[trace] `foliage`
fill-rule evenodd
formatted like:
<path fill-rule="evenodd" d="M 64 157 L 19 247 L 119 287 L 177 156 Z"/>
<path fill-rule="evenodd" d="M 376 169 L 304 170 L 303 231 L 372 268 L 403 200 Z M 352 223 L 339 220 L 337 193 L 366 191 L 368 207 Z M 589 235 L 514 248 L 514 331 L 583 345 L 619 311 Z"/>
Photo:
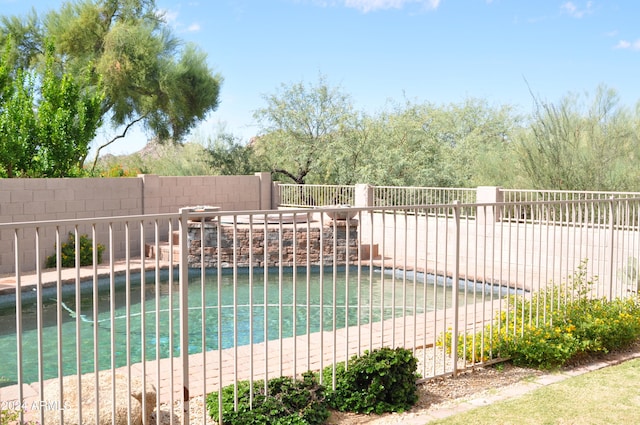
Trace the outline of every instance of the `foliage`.
<path fill-rule="evenodd" d="M 350 411 L 364 413 L 402 412 L 412 407 L 418 399 L 416 381 L 418 377 L 416 373 L 417 367 L 417 361 L 410 350 L 402 348 L 381 348 L 370 352 L 366 351 L 362 356 L 353 356 L 346 366 L 344 362 L 336 365 L 336 380 L 335 389 L 327 391 L 327 401 L 331 407 L 341 411 Z M 333 366 L 329 366 L 322 371 L 325 382 L 332 382 Z"/>
<path fill-rule="evenodd" d="M 21 410 L 17 409 L 0 409 L 0 425 L 7 425 L 18 424 L 18 423 L 26 425 L 39 425 L 39 422 L 35 421 L 31 421 L 19 422 Z M 10 405 L 12 403 L 7 403 Z"/>
<path fill-rule="evenodd" d="M 215 136 L 212 141 L 210 138 L 206 149 L 209 155 L 207 162 L 211 167 L 213 175 L 246 175 L 262 171 L 259 159 L 254 153 L 254 147 L 251 143 L 247 144 L 243 144 L 240 139 L 228 132 L 221 129 Z"/>
<path fill-rule="evenodd" d="M 579 96 L 569 94 L 557 105 L 543 102 L 535 98 L 535 110 L 528 132 L 522 132 L 518 138 L 519 161 L 530 182 L 531 188 L 562 190 L 638 190 L 638 173 L 636 164 L 638 159 L 638 133 L 634 125 L 635 121 L 627 110 L 619 105 L 619 98 L 614 90 L 601 86 L 597 90 L 596 94 L 590 104 L 585 105 Z"/>
<path fill-rule="evenodd" d="M 125 137 L 128 129 L 140 121 L 157 139 L 179 141 L 206 115 L 217 108 L 222 77 L 208 68 L 206 55 L 193 44 L 183 43 L 172 34 L 154 0 L 77 0 L 64 2 L 59 10 L 50 11 L 43 17 L 38 17 L 34 12 L 26 18 L 3 18 L 0 27 L 0 41 L 5 51 L 9 51 L 14 66 L 33 74 L 40 73 L 46 39 L 55 40 L 55 57 L 61 71 L 70 75 L 84 75 L 79 88 L 84 92 L 101 85 L 104 90 L 104 100 L 100 103 L 99 117 L 110 121 L 114 129 L 119 128 L 124 130 L 98 149 Z M 16 45 L 10 49 L 4 44 L 9 36 L 14 37 Z"/>
<path fill-rule="evenodd" d="M 36 120 L 36 126 L 39 138 L 39 146 L 35 157 L 36 167 L 42 177 L 59 177 L 76 176 L 82 174 L 82 166 L 89 150 L 89 146 L 102 122 L 101 108 L 104 95 L 99 90 L 95 92 L 91 89 L 83 92 L 78 81 L 69 74 L 58 76 L 54 69 L 53 45 L 49 44 L 46 48 L 48 52 L 41 90 L 42 98 L 38 105 Z"/>
<path fill-rule="evenodd" d="M 139 174 L 153 174 L 163 176 L 184 176 L 209 175 L 214 172 L 209 163 L 209 152 L 201 143 L 189 142 L 183 144 L 173 143 L 163 143 L 149 142 L 143 151 L 134 154 L 121 156 L 107 156 L 98 160 L 94 174 L 104 177 L 124 177 L 135 176 Z"/>
<path fill-rule="evenodd" d="M 354 164 L 356 181 L 379 185 L 453 187 L 469 187 L 480 183 L 505 185 L 511 178 L 502 166 L 492 168 L 491 164 L 503 164 L 512 154 L 509 141 L 517 120 L 508 107 L 495 108 L 480 100 L 466 99 L 463 103 L 437 106 L 429 103 L 420 104 L 409 101 L 392 105 L 386 110 L 368 118 L 361 124 L 362 130 L 357 133 L 368 139 L 369 149 L 361 153 L 359 163 Z"/>
<path fill-rule="evenodd" d="M 149 171 L 146 167 L 146 163 L 138 152 L 134 154 L 120 156 L 106 155 L 99 160 L 95 169 L 92 174 L 93 176 L 106 177 L 134 177 L 140 174 L 149 174 Z"/>
<path fill-rule="evenodd" d="M 516 297 L 508 301 L 510 309 L 503 313 L 480 334 L 461 334 L 458 343 L 459 355 L 471 361 L 485 361 L 490 358 L 509 357 L 517 364 L 545 369 L 557 368 L 580 355 L 608 351 L 624 347 L 640 338 L 640 300 L 637 296 L 624 299 L 609 300 L 592 297 L 592 290 L 597 278 L 588 279 L 586 269 L 585 261 L 562 285 L 552 285 L 547 289 L 528 298 Z M 451 350 L 451 331 L 439 337 L 438 343 Z"/>
<path fill-rule="evenodd" d="M 233 425 L 263 424 L 278 425 L 314 425 L 323 423 L 329 416 L 324 400 L 323 387 L 319 385 L 313 373 L 309 372 L 303 374 L 303 380 L 296 380 L 289 377 L 282 377 L 270 379 L 267 383 L 266 393 L 264 381 L 254 381 L 253 386 L 253 395 L 251 395 L 250 381 L 241 381 L 237 383 L 237 388 L 232 385 L 222 388 L 223 423 Z M 208 395 L 206 399 L 207 408 L 210 415 L 214 420 L 219 422 L 219 392 L 213 392 Z M 234 401 L 237 390 L 237 409 Z"/>
<path fill-rule="evenodd" d="M 0 425 L 8 425 L 17 422 L 19 418 L 19 411 L 17 410 L 0 409 Z"/>
<path fill-rule="evenodd" d="M 45 65 L 41 80 L 36 82 L 30 74 L 20 70 L 13 72 L 9 69 L 6 51 L 0 63 L 0 145 L 0 176 L 9 177 L 59 177 L 78 176 L 83 174 L 82 165 L 87 154 L 89 145 L 101 123 L 100 109 L 103 96 L 99 89 L 89 91 L 81 89 L 78 79 L 68 74 L 59 74 L 53 55 L 53 43 L 48 43 Z"/>
<path fill-rule="evenodd" d="M 166 176 L 183 176 L 210 175 L 212 171 L 207 161 L 208 157 L 208 153 L 206 149 L 203 145 L 196 143 L 185 143 L 184 145 L 173 143 L 166 143 L 162 145 L 156 145 L 156 149 L 153 154 L 145 156 L 142 160 L 143 167 L 148 173 Z"/>
<path fill-rule="evenodd" d="M 329 157 L 339 146 L 337 142 L 339 136 L 346 128 L 352 115 L 352 104 L 349 96 L 343 93 L 339 87 L 331 87 L 322 75 L 314 86 L 301 83 L 287 85 L 283 84 L 278 92 L 264 97 L 267 106 L 254 112 L 254 117 L 261 125 L 261 133 L 256 142 L 256 153 L 270 168 L 272 172 L 283 176 L 298 184 L 310 182 L 319 182 L 323 180 L 322 160 Z"/>
<path fill-rule="evenodd" d="M 69 232 L 67 241 L 62 244 L 60 249 L 61 255 L 61 267 L 75 267 L 76 251 L 75 236 L 73 232 Z M 86 235 L 80 235 L 80 266 L 93 265 L 93 241 Z M 55 253 L 47 257 L 45 267 L 50 268 L 56 267 L 57 263 L 57 254 Z M 97 264 L 102 263 L 102 255 L 105 249 L 104 245 L 97 243 Z"/>
<path fill-rule="evenodd" d="M 141 174 L 141 171 L 138 169 L 132 168 L 134 169 L 125 168 L 121 163 L 117 163 L 112 165 L 107 169 L 100 172 L 100 177 L 137 177 L 138 174 Z"/>

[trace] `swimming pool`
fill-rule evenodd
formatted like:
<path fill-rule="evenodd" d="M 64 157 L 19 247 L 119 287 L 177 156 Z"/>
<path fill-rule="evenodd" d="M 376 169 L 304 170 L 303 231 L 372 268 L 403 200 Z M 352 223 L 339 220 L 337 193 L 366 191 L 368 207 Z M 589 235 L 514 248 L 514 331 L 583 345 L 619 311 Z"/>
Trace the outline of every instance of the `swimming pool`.
<path fill-rule="evenodd" d="M 233 347 L 237 337 L 238 346 L 293 336 L 356 325 L 377 322 L 384 318 L 399 317 L 451 306 L 453 286 L 427 275 L 427 288 L 424 288 L 425 275 L 416 276 L 417 287 L 413 283 L 413 275 L 403 278 L 367 268 L 355 269 L 334 269 L 305 268 L 267 269 L 266 290 L 264 269 L 254 268 L 250 279 L 249 269 L 222 272 L 220 282 L 220 302 L 218 302 L 218 274 L 216 270 L 207 270 L 203 292 L 200 273 L 190 275 L 188 289 L 189 353 Z M 113 295 L 107 278 L 101 282 L 95 307 L 91 285 L 81 288 L 81 306 L 75 306 L 75 294 L 67 291 L 60 304 L 64 314 L 61 323 L 63 362 L 63 374 L 77 374 L 76 340 L 80 341 L 81 374 L 94 371 L 94 328 L 98 331 L 98 365 L 100 369 L 109 369 L 113 360 L 115 367 L 141 362 L 143 346 L 147 360 L 179 355 L 179 302 L 177 276 L 170 287 L 169 274 L 164 271 L 157 286 L 154 273 L 145 275 L 144 304 L 139 276 L 129 282 L 129 292 L 125 277 L 117 277 Z M 4 360 L 0 366 L 0 386 L 17 383 L 17 363 L 15 306 L 4 306 L 0 311 L 0 345 L 3 349 Z M 55 292 L 43 293 L 43 350 L 44 380 L 58 375 L 57 305 Z M 37 309 L 34 296 L 23 299 L 23 382 L 38 381 L 37 342 Z M 461 305 L 483 300 L 471 291 L 459 290 Z M 80 337 L 76 338 L 76 313 L 80 310 Z M 97 321 L 93 320 L 94 307 L 98 313 Z"/>

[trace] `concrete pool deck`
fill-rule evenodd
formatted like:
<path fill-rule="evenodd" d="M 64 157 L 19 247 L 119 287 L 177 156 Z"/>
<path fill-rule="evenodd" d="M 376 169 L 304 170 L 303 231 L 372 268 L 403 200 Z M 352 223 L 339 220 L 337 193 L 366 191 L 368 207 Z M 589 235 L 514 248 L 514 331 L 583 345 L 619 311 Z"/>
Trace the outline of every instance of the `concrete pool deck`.
<path fill-rule="evenodd" d="M 73 285 L 79 275 L 79 280 L 84 282 L 93 279 L 94 275 L 93 267 L 88 266 L 86 267 L 80 267 L 78 276 L 75 268 L 63 268 L 60 272 L 60 280 L 63 285 Z M 141 258 L 130 259 L 129 263 L 125 261 L 115 261 L 113 265 L 114 274 L 118 276 L 125 275 L 128 263 L 132 273 L 139 273 L 141 269 Z M 14 273 L 10 275 L 0 275 L 0 295 L 15 294 L 16 284 L 16 277 Z M 54 269 L 46 269 L 42 271 L 40 279 L 44 288 L 56 287 L 58 280 L 58 272 Z M 20 278 L 20 283 L 23 292 L 36 290 L 38 283 L 38 274 L 23 274 Z M 111 265 L 106 263 L 100 264 L 96 267 L 96 274 L 98 278 L 102 278 L 109 277 L 111 272 Z M 145 271 L 152 271 L 156 270 L 155 260 L 145 259 Z M 160 269 L 168 269 L 169 265 L 167 262 L 159 262 Z"/>

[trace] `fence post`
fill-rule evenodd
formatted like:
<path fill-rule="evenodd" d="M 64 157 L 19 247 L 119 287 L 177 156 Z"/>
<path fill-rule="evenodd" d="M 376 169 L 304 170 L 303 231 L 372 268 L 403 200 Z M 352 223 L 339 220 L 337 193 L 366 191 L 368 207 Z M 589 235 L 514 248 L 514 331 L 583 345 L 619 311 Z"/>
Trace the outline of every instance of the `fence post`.
<path fill-rule="evenodd" d="M 479 186 L 476 191 L 476 203 L 487 203 L 496 204 L 504 202 L 504 195 L 501 187 L 485 186 Z M 503 212 L 503 205 L 494 205 L 489 208 L 482 207 L 477 208 L 476 215 L 479 225 L 482 226 L 485 224 L 493 224 L 501 221 Z"/>
<path fill-rule="evenodd" d="M 460 257 L 460 222 L 461 212 L 460 201 L 454 199 L 453 205 L 455 225 L 454 254 L 454 264 L 452 288 L 453 321 L 452 328 L 452 348 L 453 360 L 452 358 L 453 375 L 457 376 L 458 351 L 459 315 L 459 279 Z"/>
<path fill-rule="evenodd" d="M 354 201 L 356 207 L 374 207 L 373 191 L 374 187 L 368 184 L 356 184 L 354 188 L 355 192 Z"/>
<path fill-rule="evenodd" d="M 614 247 L 615 216 L 614 211 L 615 213 L 615 199 L 612 195 L 609 199 L 609 243 L 610 247 L 609 258 L 609 290 L 608 299 L 610 302 L 613 298 L 613 284 L 614 286 L 613 278 L 615 247 Z"/>
<path fill-rule="evenodd" d="M 281 186 L 280 186 L 282 183 L 278 181 L 273 181 L 271 184 L 271 208 L 269 209 L 278 209 L 280 206 L 282 202 L 282 193 Z"/>
<path fill-rule="evenodd" d="M 189 425 L 189 344 L 188 321 L 188 256 L 189 252 L 188 233 L 188 221 L 190 208 L 184 208 L 180 208 L 179 231 L 180 259 L 179 268 L 179 300 L 180 318 L 179 322 L 180 332 L 180 356 L 182 372 L 182 380 L 183 388 L 181 401 L 183 410 L 181 425 Z"/>
<path fill-rule="evenodd" d="M 278 186 L 272 185 L 271 172 L 257 172 L 253 175 L 259 178 L 259 209 L 264 210 L 278 208 L 276 203 L 274 208 L 273 200 L 274 196 L 272 192 Z"/>

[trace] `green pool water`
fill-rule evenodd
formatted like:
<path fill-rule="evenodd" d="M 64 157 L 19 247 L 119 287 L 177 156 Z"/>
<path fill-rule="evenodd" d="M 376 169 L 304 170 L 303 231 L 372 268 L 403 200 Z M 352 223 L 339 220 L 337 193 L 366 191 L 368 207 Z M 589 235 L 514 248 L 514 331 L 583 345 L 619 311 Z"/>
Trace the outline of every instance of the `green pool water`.
<path fill-rule="evenodd" d="M 254 269 L 252 280 L 247 269 L 234 274 L 228 271 L 223 272 L 218 292 L 218 274 L 216 270 L 207 270 L 203 296 L 200 273 L 190 275 L 188 290 L 189 353 L 194 353 L 262 342 L 267 338 L 271 340 L 338 328 L 360 324 L 380 321 L 382 317 L 390 318 L 450 307 L 452 298 L 452 285 L 434 285 L 434 278 L 427 276 L 425 298 L 424 277 L 416 279 L 415 291 L 412 279 L 395 278 L 378 270 L 361 269 L 359 282 L 357 269 L 313 270 L 287 268 L 281 272 L 277 269 L 268 270 L 267 288 L 265 292 L 263 269 Z M 61 324 L 57 319 L 58 304 L 53 290 L 43 293 L 43 322 L 42 335 L 44 380 L 58 376 L 58 326 L 62 333 L 62 362 L 64 375 L 77 374 L 76 339 L 80 341 L 81 374 L 94 371 L 94 330 L 98 332 L 98 368 L 103 369 L 141 362 L 143 353 L 147 360 L 180 355 L 179 338 L 179 308 L 178 279 L 170 286 L 168 273 L 163 272 L 157 286 L 154 273 L 145 275 L 144 300 L 139 276 L 130 279 L 128 292 L 126 279 L 118 276 L 113 294 L 108 279 L 99 283 L 98 302 L 94 305 L 92 286 L 82 286 L 80 307 L 76 305 L 75 293 L 66 293 L 60 303 L 63 314 Z M 0 343 L 4 359 L 0 364 L 0 386 L 17 383 L 17 358 L 15 300 L 13 304 L 4 299 L 4 307 L 0 308 Z M 22 324 L 23 382 L 34 382 L 38 380 L 37 354 L 38 336 L 35 296 L 24 298 Z M 473 292 L 460 290 L 460 303 L 481 301 Z M 76 338 L 76 312 L 80 314 L 80 337 Z M 111 311 L 112 297 L 116 309 Z M 127 296 L 131 305 L 127 312 Z M 94 322 L 94 308 L 98 314 Z M 112 334 L 115 341 L 112 348 Z"/>

